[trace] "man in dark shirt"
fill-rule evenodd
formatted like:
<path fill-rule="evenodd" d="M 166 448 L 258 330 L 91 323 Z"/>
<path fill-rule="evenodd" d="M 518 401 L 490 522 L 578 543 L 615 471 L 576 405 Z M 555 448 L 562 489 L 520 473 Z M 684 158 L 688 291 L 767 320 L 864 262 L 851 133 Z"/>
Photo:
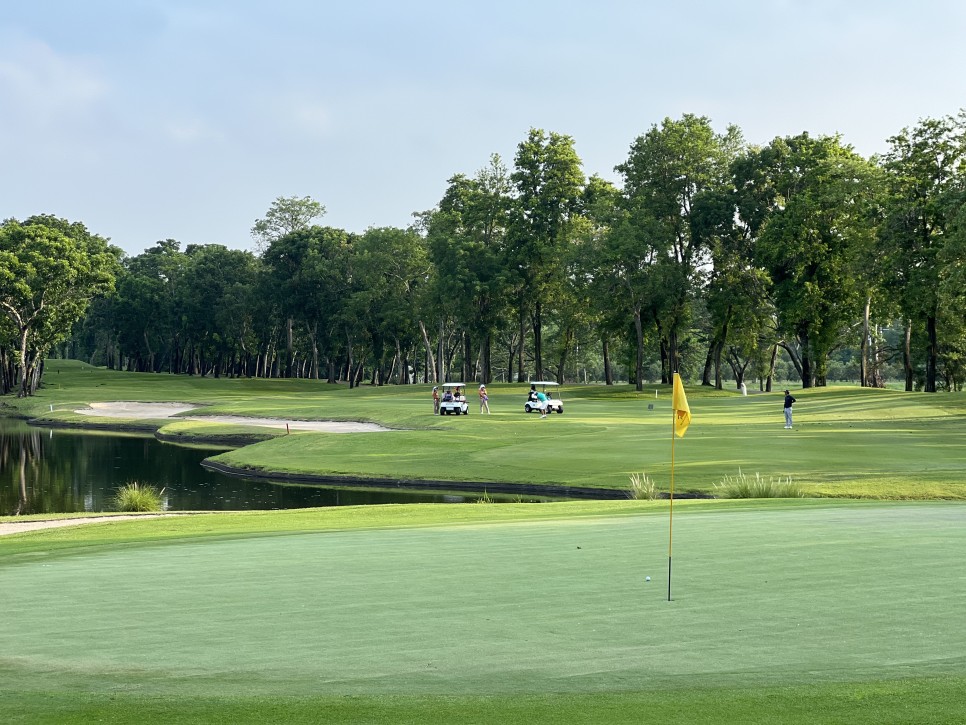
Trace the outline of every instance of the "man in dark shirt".
<path fill-rule="evenodd" d="M 784 405 L 785 429 L 792 429 L 792 407 L 796 400 L 791 394 L 789 390 L 785 390 Z"/>

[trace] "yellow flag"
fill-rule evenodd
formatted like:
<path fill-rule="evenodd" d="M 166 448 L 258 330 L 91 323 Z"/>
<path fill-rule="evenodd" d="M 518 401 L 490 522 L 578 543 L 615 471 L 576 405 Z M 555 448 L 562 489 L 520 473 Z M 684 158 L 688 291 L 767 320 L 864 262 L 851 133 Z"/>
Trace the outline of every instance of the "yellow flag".
<path fill-rule="evenodd" d="M 673 386 L 672 407 L 674 411 L 674 432 L 679 437 L 683 437 L 691 421 L 691 415 L 683 386 L 678 372 L 673 374 Z"/>

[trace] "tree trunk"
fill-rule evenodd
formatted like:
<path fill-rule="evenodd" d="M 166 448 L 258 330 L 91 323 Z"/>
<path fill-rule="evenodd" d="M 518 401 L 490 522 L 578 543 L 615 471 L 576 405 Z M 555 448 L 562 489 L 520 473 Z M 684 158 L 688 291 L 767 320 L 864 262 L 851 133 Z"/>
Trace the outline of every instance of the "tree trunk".
<path fill-rule="evenodd" d="M 609 345 L 608 340 L 605 336 L 602 340 L 602 354 L 604 370 L 605 385 L 614 385 L 613 377 L 609 353 Z"/>
<path fill-rule="evenodd" d="M 294 354 L 293 349 L 293 320 L 290 316 L 286 321 L 286 359 L 285 372 L 284 374 L 286 378 L 291 378 L 293 375 Z"/>
<path fill-rule="evenodd" d="M 635 385 L 638 392 L 643 391 L 643 369 L 644 343 L 643 328 L 641 318 L 640 309 L 635 307 L 634 314 L 634 324 L 636 341 L 637 345 L 635 365 Z"/>
<path fill-rule="evenodd" d="M 508 357 L 507 362 L 507 375 L 506 382 L 510 383 L 514 382 L 514 358 L 516 346 L 515 340 L 512 336 L 508 343 L 507 352 Z"/>
<path fill-rule="evenodd" d="M 796 350 L 783 341 L 782 341 L 777 344 L 784 349 L 788 354 L 800 378 L 802 378 L 804 374 L 803 369 L 803 364 Z M 772 370 L 774 370 L 774 361 L 772 365 Z"/>
<path fill-rule="evenodd" d="M 438 364 L 439 368 L 438 373 L 438 382 L 441 384 L 446 381 L 446 374 L 444 352 L 444 323 L 441 317 L 439 330 L 438 349 Z"/>
<path fill-rule="evenodd" d="M 462 377 L 464 382 L 468 383 L 475 379 L 475 372 L 473 369 L 472 340 L 470 334 L 463 333 L 463 370 Z"/>
<path fill-rule="evenodd" d="M 772 392 L 774 371 L 777 360 L 777 356 L 778 344 L 773 345 L 768 373 L 765 386 L 765 392 Z"/>
<path fill-rule="evenodd" d="M 569 326 L 564 336 L 564 342 L 557 368 L 557 382 L 563 385 L 565 376 L 565 367 L 568 359 L 569 351 L 574 335 L 574 330 Z"/>
<path fill-rule="evenodd" d="M 481 382 L 485 385 L 492 383 L 492 362 L 491 358 L 492 342 L 492 334 L 486 333 L 482 341 L 481 350 Z"/>
<path fill-rule="evenodd" d="M 938 345 L 937 319 L 935 315 L 931 315 L 926 318 L 927 337 L 926 374 L 924 392 L 931 393 L 937 392 L 937 372 L 939 343 Z"/>
<path fill-rule="evenodd" d="M 802 382 L 802 388 L 811 388 L 813 383 L 812 372 L 812 367 L 810 357 L 810 342 L 809 333 L 807 328 L 798 330 L 797 339 L 798 344 L 801 352 L 797 354 L 795 350 L 786 344 L 782 343 L 782 346 L 789 354 Z"/>
<path fill-rule="evenodd" d="M 534 341 L 534 351 L 535 373 L 538 379 L 543 380 L 544 378 L 542 356 L 542 317 L 541 313 L 542 307 L 540 300 L 536 300 L 534 307 L 533 325 Z"/>
<path fill-rule="evenodd" d="M 860 349 L 860 387 L 866 387 L 870 385 L 869 378 L 869 367 L 868 367 L 870 340 L 870 318 L 871 296 L 867 296 L 864 309 L 863 326 L 863 334 Z"/>
<path fill-rule="evenodd" d="M 19 345 L 20 375 L 18 398 L 27 397 L 29 393 L 28 390 L 28 378 L 29 374 L 27 362 L 27 350 L 28 328 L 26 325 L 21 325 L 19 332 Z"/>
<path fill-rule="evenodd" d="M 311 348 L 311 361 L 309 377 L 315 380 L 319 380 L 319 362 L 317 338 L 318 328 L 317 322 L 310 326 L 306 324 L 307 333 L 309 337 Z"/>
<path fill-rule="evenodd" d="M 438 372 L 436 368 L 436 362 L 431 344 L 426 327 L 423 321 L 419 319 L 418 323 L 427 357 L 427 370 L 432 370 L 432 383 L 438 383 L 439 379 Z"/>
<path fill-rule="evenodd" d="M 914 373 L 912 364 L 911 349 L 912 321 L 908 319 L 905 329 L 903 356 L 905 376 L 905 392 L 912 392 L 914 385 Z"/>
<path fill-rule="evenodd" d="M 674 372 L 680 372 L 679 367 L 678 344 L 677 334 L 676 330 L 672 329 L 668 331 L 668 357 L 669 367 L 668 382 L 672 382 Z"/>
<path fill-rule="evenodd" d="M 711 371 L 714 363 L 715 351 L 717 347 L 717 342 L 714 338 L 709 345 L 702 374 L 701 386 L 711 386 Z"/>
<path fill-rule="evenodd" d="M 397 384 L 408 384 L 409 382 L 408 362 L 405 357 L 399 339 L 395 338 L 396 357 L 399 362 L 399 371 L 397 374 Z"/>

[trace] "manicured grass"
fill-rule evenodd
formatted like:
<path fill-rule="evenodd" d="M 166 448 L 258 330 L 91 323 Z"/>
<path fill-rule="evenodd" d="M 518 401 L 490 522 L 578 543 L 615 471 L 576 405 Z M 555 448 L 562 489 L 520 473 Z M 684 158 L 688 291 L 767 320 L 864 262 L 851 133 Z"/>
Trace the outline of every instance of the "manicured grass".
<path fill-rule="evenodd" d="M 463 506 L 423 505 L 189 516 L 94 525 L 0 538 L 0 586 L 6 606 L 0 622 L 0 708 L 6 722 L 366 722 L 637 723 L 641 722 L 946 723 L 966 719 L 966 629 L 958 625 L 966 587 L 961 565 L 966 552 L 966 508 L 955 502 L 682 501 L 675 504 L 673 601 L 667 602 L 667 502 L 635 501 Z"/>
<path fill-rule="evenodd" d="M 390 434 L 348 434 L 292 433 L 223 454 L 215 459 L 239 469 L 359 477 L 627 488 L 630 474 L 644 472 L 664 491 L 669 487 L 671 398 L 666 387 L 650 385 L 640 394 L 628 386 L 564 386 L 565 413 L 544 418 L 523 413 L 524 385 L 488 385 L 493 416 L 480 416 L 471 398 L 471 415 L 432 417 L 429 385 L 365 387 L 352 390 L 315 381 L 221 380 L 99 371 L 72 361 L 50 361 L 46 386 L 33 401 L 4 401 L 25 413 L 73 421 L 67 402 L 103 400 L 185 401 L 208 404 L 205 412 L 313 419 L 376 421 L 397 429 Z M 716 482 L 738 473 L 787 478 L 815 495 L 902 498 L 966 498 L 966 398 L 959 394 L 928 394 L 843 387 L 796 391 L 796 429 L 783 430 L 780 393 L 741 396 L 733 392 L 688 388 L 694 423 L 676 446 L 675 486 L 678 491 L 712 491 Z M 177 423 L 168 426 L 174 436 L 247 437 L 245 430 Z"/>
<path fill-rule="evenodd" d="M 667 501 L 599 501 L 532 504 L 382 506 L 181 516 L 95 524 L 1 537 L 0 714 L 4 723 L 364 722 L 369 723 L 945 723 L 966 721 L 966 629 L 959 625 L 966 588 L 966 503 L 800 500 L 675 501 L 673 601 L 667 602 Z M 182 401 L 209 404 L 211 412 L 297 418 L 372 421 L 400 429 L 391 433 L 282 436 L 226 454 L 235 465 L 297 472 L 624 487 L 630 474 L 643 471 L 666 487 L 670 440 L 669 394 L 665 388 L 565 387 L 565 414 L 542 419 L 522 413 L 522 386 L 489 386 L 493 416 L 432 417 L 429 386 L 347 389 L 313 381 L 249 381 L 113 373 L 70 362 L 50 361 L 46 386 L 34 400 L 0 402 L 6 412 L 71 421 L 70 404 L 107 400 Z M 963 396 L 836 388 L 796 392 L 796 430 L 783 430 L 779 394 L 750 396 L 688 388 L 694 423 L 676 448 L 676 490 L 708 490 L 725 475 L 787 476 L 822 495 L 903 498 L 964 498 L 966 407 Z M 173 434 L 246 437 L 250 430 L 175 422 Z"/>

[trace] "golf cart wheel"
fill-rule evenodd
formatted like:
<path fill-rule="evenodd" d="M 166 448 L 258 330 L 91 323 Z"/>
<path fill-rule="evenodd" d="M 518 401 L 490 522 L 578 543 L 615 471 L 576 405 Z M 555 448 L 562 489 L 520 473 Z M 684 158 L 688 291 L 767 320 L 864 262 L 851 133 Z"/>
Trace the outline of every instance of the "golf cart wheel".
<path fill-rule="evenodd" d="M 557 408 L 557 413 L 559 414 L 563 414 L 563 407 L 562 405 Z"/>
<path fill-rule="evenodd" d="M 525 405 L 525 412 L 528 413 L 532 412 L 532 408 L 530 404 L 528 403 L 526 404 Z"/>

